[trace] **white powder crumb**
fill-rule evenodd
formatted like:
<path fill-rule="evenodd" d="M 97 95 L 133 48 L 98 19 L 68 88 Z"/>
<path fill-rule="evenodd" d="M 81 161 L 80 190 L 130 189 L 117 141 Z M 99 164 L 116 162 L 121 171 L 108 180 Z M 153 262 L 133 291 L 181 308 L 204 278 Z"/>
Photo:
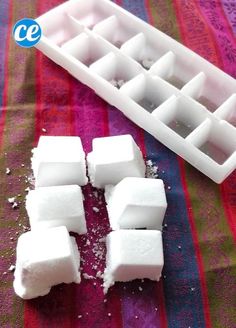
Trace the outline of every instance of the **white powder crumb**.
<path fill-rule="evenodd" d="M 168 186 L 167 189 L 170 190 L 171 190 L 171 186 Z"/>
<path fill-rule="evenodd" d="M 107 299 L 104 299 L 103 302 L 106 303 L 107 301 Z"/>
<path fill-rule="evenodd" d="M 166 275 L 163 275 L 163 278 L 166 279 Z"/>
<path fill-rule="evenodd" d="M 3 272 L 3 275 L 6 275 L 7 273 L 8 272 Z"/>
<path fill-rule="evenodd" d="M 155 165 L 151 160 L 147 160 L 146 163 L 146 177 L 149 178 L 155 179 L 158 178 L 158 173 L 157 175 L 158 170 L 158 166 Z"/>
<path fill-rule="evenodd" d="M 94 278 L 94 277 L 86 273 L 84 273 L 82 274 L 84 279 L 89 280 L 95 279 Z"/>
<path fill-rule="evenodd" d="M 11 205 L 12 204 L 15 202 L 16 197 L 10 197 L 9 199 L 8 197 L 8 201 Z"/>
<path fill-rule="evenodd" d="M 143 288 L 140 286 L 138 287 L 139 291 L 143 291 Z"/>
<path fill-rule="evenodd" d="M 48 131 L 44 128 L 42 128 L 42 132 L 46 133 Z"/>
<path fill-rule="evenodd" d="M 82 317 L 82 315 L 78 315 L 78 319 L 81 319 Z"/>
<path fill-rule="evenodd" d="M 11 170 L 8 168 L 6 168 L 6 174 L 9 175 L 11 174 Z"/>
<path fill-rule="evenodd" d="M 28 186 L 25 190 L 25 192 L 29 192 L 30 190 L 30 188 Z"/>
<path fill-rule="evenodd" d="M 144 68 L 148 70 L 148 69 L 152 68 L 151 67 L 154 63 L 154 61 L 150 59 L 143 59 L 141 63 Z"/>
<path fill-rule="evenodd" d="M 193 287 L 191 287 L 191 291 L 195 291 L 195 288 Z"/>
<path fill-rule="evenodd" d="M 109 316 L 107 317 L 111 317 L 111 313 L 106 314 Z"/>
<path fill-rule="evenodd" d="M 93 285 L 96 286 L 96 282 L 94 282 Z"/>
<path fill-rule="evenodd" d="M 166 223 L 162 226 L 165 228 L 169 227 L 168 226 Z"/>
<path fill-rule="evenodd" d="M 97 265 L 93 265 L 92 269 L 93 268 L 95 271 L 97 269 Z"/>
<path fill-rule="evenodd" d="M 94 207 L 92 208 L 95 213 L 98 213 L 99 211 L 100 210 L 96 207 Z"/>
<path fill-rule="evenodd" d="M 181 245 L 178 245 L 178 249 L 181 250 L 182 249 Z"/>
<path fill-rule="evenodd" d="M 26 165 L 22 164 L 21 163 L 21 167 L 24 167 Z"/>
<path fill-rule="evenodd" d="M 14 209 L 18 208 L 18 203 L 17 202 L 13 202 L 12 207 Z"/>
<path fill-rule="evenodd" d="M 92 243 L 88 240 L 90 239 L 87 239 L 86 244 L 86 246 L 88 246 Z"/>
<path fill-rule="evenodd" d="M 157 309 L 159 308 L 155 307 L 155 311 L 159 310 Z"/>
<path fill-rule="evenodd" d="M 138 319 L 138 316 L 136 314 L 135 319 Z"/>
<path fill-rule="evenodd" d="M 15 265 L 11 265 L 8 270 L 8 271 L 12 272 L 15 271 Z"/>
<path fill-rule="evenodd" d="M 24 232 L 30 231 L 30 228 L 24 225 L 23 224 L 23 228 Z"/>
<path fill-rule="evenodd" d="M 99 271 L 96 273 L 96 277 L 102 279 L 103 279 L 103 273 L 100 271 Z"/>

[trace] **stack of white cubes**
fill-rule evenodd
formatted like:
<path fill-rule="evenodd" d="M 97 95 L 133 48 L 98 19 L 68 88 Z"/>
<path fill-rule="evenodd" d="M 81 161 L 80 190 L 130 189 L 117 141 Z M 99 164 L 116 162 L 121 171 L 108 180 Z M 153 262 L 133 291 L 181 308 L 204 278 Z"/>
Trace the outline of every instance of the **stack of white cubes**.
<path fill-rule="evenodd" d="M 29 216 L 31 231 L 24 234 L 19 238 L 17 248 L 17 258 L 14 284 L 15 292 L 21 297 L 25 299 L 46 295 L 54 285 L 61 283 L 80 282 L 80 255 L 74 238 L 69 236 L 69 231 L 81 234 L 87 233 L 81 186 L 87 184 L 85 154 L 79 137 L 54 137 L 42 136 L 39 141 L 37 148 L 33 149 L 32 166 L 35 179 L 35 190 L 31 190 L 26 198 L 26 208 Z M 140 150 L 130 135 L 112 137 L 93 139 L 93 150 L 87 157 L 89 178 L 93 186 L 99 188 L 105 188 L 105 195 L 111 228 L 115 230 L 109 234 L 106 239 L 107 248 L 106 267 L 104 274 L 104 292 L 117 281 L 128 281 L 139 278 L 148 278 L 154 280 L 159 280 L 163 265 L 163 254 L 161 228 L 167 204 L 162 180 L 145 179 L 145 164 Z"/>
<path fill-rule="evenodd" d="M 46 295 L 54 285 L 61 283 L 80 283 L 80 256 L 74 236 L 70 237 L 69 232 L 73 232 L 84 235 L 87 231 L 83 203 L 83 197 L 81 187 L 87 183 L 86 170 L 85 154 L 79 137 L 54 137 L 42 136 L 39 141 L 38 147 L 33 150 L 32 167 L 35 179 L 35 185 L 36 189 L 29 192 L 26 198 L 26 207 L 30 221 L 31 231 L 20 236 L 17 246 L 17 258 L 15 274 L 14 287 L 16 294 L 25 299 Z"/>

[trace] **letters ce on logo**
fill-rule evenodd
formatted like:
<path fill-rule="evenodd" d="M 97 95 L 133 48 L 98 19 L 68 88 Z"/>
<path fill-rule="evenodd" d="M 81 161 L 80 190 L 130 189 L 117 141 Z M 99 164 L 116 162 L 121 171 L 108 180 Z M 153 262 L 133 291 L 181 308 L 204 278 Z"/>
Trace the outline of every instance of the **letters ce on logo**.
<path fill-rule="evenodd" d="M 15 40 L 15 41 L 19 46 L 27 48 L 33 47 L 35 45 L 40 41 L 42 33 L 40 25 L 34 20 L 29 18 L 25 18 L 20 20 L 14 25 L 13 30 L 13 36 Z"/>

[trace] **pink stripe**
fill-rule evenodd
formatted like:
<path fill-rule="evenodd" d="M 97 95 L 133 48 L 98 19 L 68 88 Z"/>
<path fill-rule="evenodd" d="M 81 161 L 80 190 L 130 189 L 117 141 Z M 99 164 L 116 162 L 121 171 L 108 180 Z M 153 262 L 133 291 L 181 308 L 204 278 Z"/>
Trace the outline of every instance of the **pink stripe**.
<path fill-rule="evenodd" d="M 179 157 L 178 156 L 178 160 L 180 169 L 182 186 L 185 194 L 186 206 L 187 211 L 193 239 L 196 257 L 197 259 L 201 289 L 204 315 L 206 324 L 206 328 L 208 328 L 212 327 L 212 325 L 210 315 L 210 311 L 208 295 L 207 288 L 206 279 L 204 271 L 204 266 L 198 239 L 197 232 L 194 220 L 194 216 L 192 210 L 191 211 L 192 206 L 186 180 L 184 164 L 184 160 Z"/>

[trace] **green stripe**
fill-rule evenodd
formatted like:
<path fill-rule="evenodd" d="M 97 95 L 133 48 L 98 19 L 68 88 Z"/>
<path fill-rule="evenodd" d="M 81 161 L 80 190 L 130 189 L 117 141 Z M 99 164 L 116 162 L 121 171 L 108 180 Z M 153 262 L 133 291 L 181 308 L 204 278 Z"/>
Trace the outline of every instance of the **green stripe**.
<path fill-rule="evenodd" d="M 188 189 L 190 196 L 196 229 L 197 235 L 199 242 L 201 254 L 203 262 L 207 286 L 209 300 L 211 320 L 215 328 L 219 328 L 226 327 L 226 322 L 228 322 L 228 328 L 233 328 L 236 321 L 236 297 L 236 257 L 234 240 L 227 222 L 221 199 L 219 186 L 206 177 L 202 175 L 186 163 L 185 166 Z"/>
<path fill-rule="evenodd" d="M 161 1 L 150 0 L 150 7 L 153 19 L 154 25 L 156 27 L 168 35 L 172 37 L 177 40 L 180 40 L 180 33 L 178 27 L 178 23 L 176 19 L 175 12 L 173 5 L 171 0 L 159 0 Z"/>

